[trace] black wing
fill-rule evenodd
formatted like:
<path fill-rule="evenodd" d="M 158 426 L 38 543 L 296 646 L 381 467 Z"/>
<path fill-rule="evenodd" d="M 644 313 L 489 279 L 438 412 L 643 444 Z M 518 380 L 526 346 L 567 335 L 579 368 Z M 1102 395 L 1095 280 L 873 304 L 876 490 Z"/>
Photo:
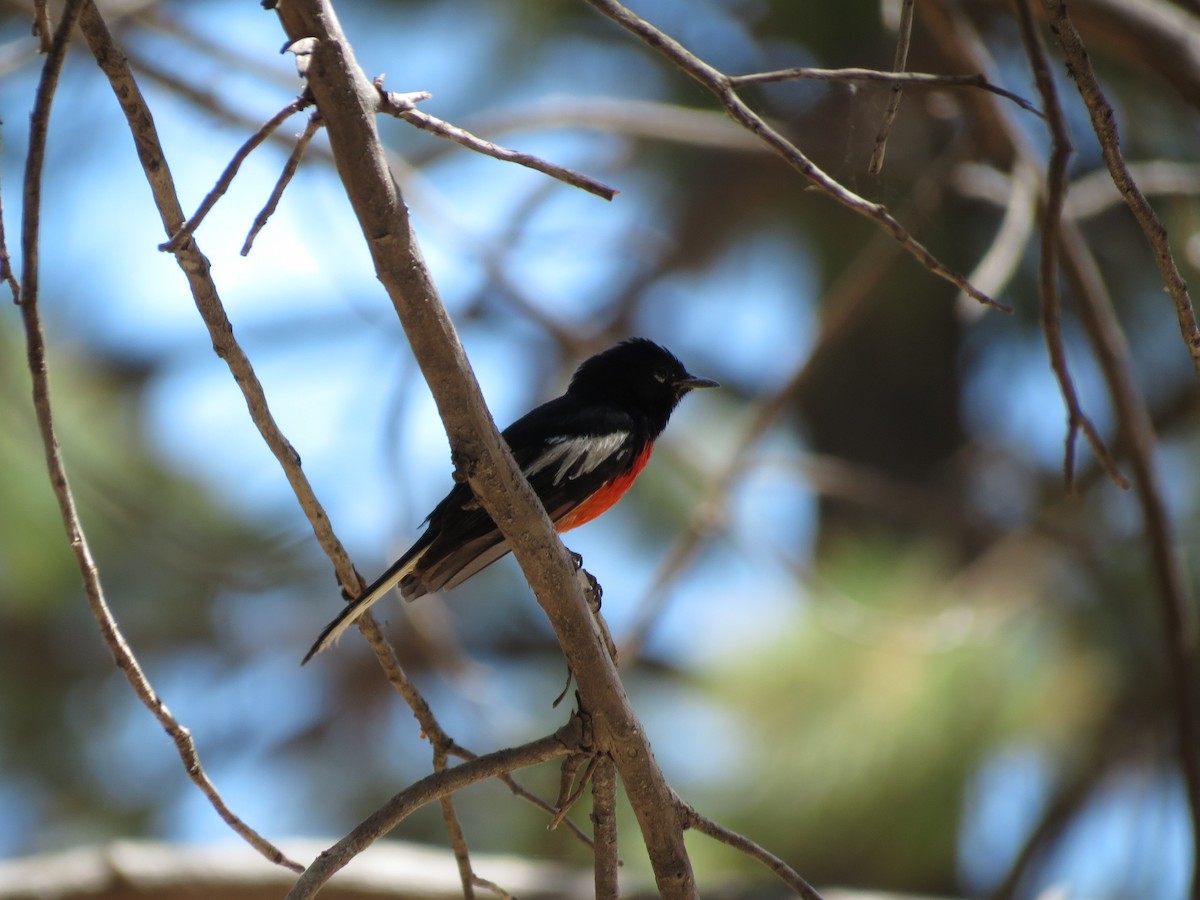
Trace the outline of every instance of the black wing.
<path fill-rule="evenodd" d="M 540 406 L 501 432 L 552 520 L 561 519 L 628 466 L 645 441 L 644 432 L 630 415 L 614 408 L 580 407 L 570 398 L 561 397 Z M 444 587 L 453 588 L 509 552 L 508 544 L 466 484 L 459 483 L 429 516 L 427 531 L 416 544 L 425 548 L 412 572 L 399 584 L 406 599 L 413 599 Z"/>

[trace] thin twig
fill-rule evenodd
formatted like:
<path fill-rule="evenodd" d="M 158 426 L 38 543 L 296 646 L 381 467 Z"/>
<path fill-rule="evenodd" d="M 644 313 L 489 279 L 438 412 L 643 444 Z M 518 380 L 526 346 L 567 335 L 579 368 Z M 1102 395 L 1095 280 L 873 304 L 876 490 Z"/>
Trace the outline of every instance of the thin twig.
<path fill-rule="evenodd" d="M 911 234 L 883 205 L 869 201 L 850 190 L 826 173 L 750 108 L 736 93 L 729 77 L 698 58 L 675 40 L 643 19 L 615 0 L 586 0 L 593 6 L 667 58 L 679 68 L 714 94 L 735 121 L 753 133 L 798 172 L 813 182 L 818 189 L 853 211 L 878 223 L 908 252 L 932 273 L 949 282 L 977 301 L 998 310 L 1010 312 L 1010 308 L 987 295 L 943 263 Z"/>
<path fill-rule="evenodd" d="M 240 251 L 240 255 L 247 256 L 251 249 L 255 238 L 275 211 L 284 191 L 296 172 L 306 149 L 320 127 L 321 121 L 319 113 L 314 111 L 310 116 L 304 132 L 298 137 L 296 143 L 266 204 L 256 217 Z"/>
<path fill-rule="evenodd" d="M 618 880 L 619 859 L 618 852 L 618 833 L 616 817 L 617 776 L 615 766 L 611 758 L 606 755 L 598 755 L 592 781 L 593 802 L 591 816 L 595 839 L 594 883 L 596 900 L 615 900 L 619 897 Z"/>
<path fill-rule="evenodd" d="M 601 754 L 592 753 L 585 756 L 586 764 L 582 772 L 575 781 L 573 789 L 564 797 L 560 796 L 559 807 L 548 826 L 548 830 L 554 830 L 563 821 L 567 819 L 570 811 L 582 796 L 591 779 L 599 758 Z"/>
<path fill-rule="evenodd" d="M 1166 493 L 1156 462 L 1157 442 L 1151 417 L 1138 388 L 1129 351 L 1102 276 L 1076 224 L 1066 223 L 1063 230 L 1064 269 L 1073 287 L 1081 317 L 1093 345 L 1113 403 L 1128 456 L 1149 546 L 1150 564 L 1163 624 L 1162 636 L 1168 665 L 1171 706 L 1175 722 L 1176 754 L 1188 800 L 1193 854 L 1200 860 L 1200 670 L 1194 600 L 1179 539 L 1165 501 Z M 1200 898 L 1200 865 L 1193 866 L 1191 896 Z"/>
<path fill-rule="evenodd" d="M 618 190 L 590 177 L 524 152 L 509 149 L 479 137 L 459 127 L 416 109 L 408 95 L 385 91 L 379 78 L 374 82 L 379 92 L 379 107 L 380 111 L 404 120 L 417 127 L 457 143 L 472 150 L 499 160 L 515 163 L 541 172 L 565 183 L 610 201 L 617 195 Z"/>
<path fill-rule="evenodd" d="M 53 32 L 47 5 L 47 0 L 34 0 L 34 18 L 33 33 L 38 38 L 39 46 L 39 52 L 44 55 L 50 53 L 52 48 Z"/>
<path fill-rule="evenodd" d="M 424 777 L 401 791 L 334 845 L 320 854 L 304 872 L 287 896 L 287 900 L 306 900 L 352 859 L 422 806 L 469 786 L 502 774 L 539 764 L 573 752 L 577 749 L 570 745 L 578 731 L 574 721 L 556 733 L 514 748 L 499 750 Z"/>
<path fill-rule="evenodd" d="M 525 788 L 511 776 L 506 775 L 498 777 L 500 781 L 505 784 L 514 795 L 553 815 L 556 810 L 553 804 Z M 586 846 L 590 848 L 594 845 L 593 839 L 568 817 L 563 824 Z M 475 758 L 474 754 L 461 758 Z"/>
<path fill-rule="evenodd" d="M 1064 447 L 1063 473 L 1068 492 L 1074 490 L 1076 438 L 1082 429 L 1098 460 L 1112 481 L 1125 490 L 1129 485 L 1089 417 L 1083 412 L 1067 362 L 1061 327 L 1061 306 L 1058 283 L 1059 276 L 1058 253 L 1066 184 L 1067 167 L 1072 150 L 1065 120 L 1043 44 L 1035 26 L 1028 0 L 1015 0 L 1018 26 L 1043 104 L 1051 140 L 1051 150 L 1047 170 L 1041 236 L 1039 275 L 1043 332 L 1052 368 L 1067 409 L 1068 418 Z"/>
<path fill-rule="evenodd" d="M 880 129 L 876 137 L 871 158 L 868 167 L 868 172 L 873 175 L 881 172 L 886 150 L 887 141 L 894 123 L 903 94 L 902 83 L 892 82 Z M 912 30 L 914 7 L 914 0 L 903 0 L 893 70 L 898 73 L 906 70 Z"/>
<path fill-rule="evenodd" d="M 312 103 L 311 97 L 305 93 L 287 105 L 266 122 L 240 147 L 194 214 L 164 243 L 159 246 L 160 250 L 171 252 L 179 250 L 189 239 L 219 199 L 227 191 L 245 159 L 275 131 L 283 122 Z"/>
<path fill-rule="evenodd" d="M 1166 229 L 1143 193 L 1130 174 L 1120 147 L 1120 136 L 1114 112 L 1103 92 L 1092 68 L 1087 50 L 1069 15 L 1064 0 L 1043 0 L 1053 33 L 1067 61 L 1067 69 L 1073 79 L 1086 106 L 1104 158 L 1116 186 L 1129 206 L 1149 243 L 1165 285 L 1174 302 L 1181 334 L 1191 356 L 1195 370 L 1200 376 L 1200 331 L 1186 283 L 1174 259 Z"/>
<path fill-rule="evenodd" d="M 296 871 L 303 869 L 231 812 L 204 770 L 190 732 L 174 717 L 153 688 L 128 645 L 108 605 L 91 548 L 77 510 L 58 443 L 52 410 L 44 336 L 38 309 L 38 254 L 42 172 L 50 109 L 58 78 L 77 17 L 97 14 L 89 1 L 69 0 L 54 36 L 43 71 L 31 120 L 29 152 L 26 166 L 22 230 L 22 282 L 20 288 L 20 306 L 25 329 L 35 411 L 42 437 L 50 479 L 73 552 L 82 577 L 89 607 L 110 652 L 138 697 L 172 739 L 188 776 L 227 824 L 269 861 Z"/>
<path fill-rule="evenodd" d="M 476 874 L 473 877 L 473 886 L 481 888 L 501 898 L 501 900 L 513 900 L 513 896 L 497 884 Z"/>
<path fill-rule="evenodd" d="M 11 259 L 7 245 L 4 222 L 2 195 L 0 193 L 0 279 L 9 285 L 14 304 L 19 306 L 21 302 L 21 294 L 20 285 L 11 266 Z M 3 155 L 3 143 L 2 136 L 0 136 L 0 159 Z"/>
<path fill-rule="evenodd" d="M 719 824 L 705 817 L 676 795 L 675 800 L 687 826 L 735 849 L 762 863 L 798 894 L 804 900 L 822 900 L 820 893 L 813 887 L 789 865 L 750 839 Z"/>
<path fill-rule="evenodd" d="M 469 851 L 461 824 L 457 815 L 452 794 L 447 794 L 439 799 L 444 824 L 451 843 L 459 873 L 464 900 L 474 900 L 474 891 L 475 877 Z M 447 752 L 439 747 L 434 753 L 434 773 L 445 771 L 447 767 Z"/>
<path fill-rule="evenodd" d="M 1008 99 L 1031 113 L 1041 116 L 1042 112 L 1025 97 L 991 83 L 983 74 L 966 74 L 952 75 L 897 71 L 893 72 L 855 67 L 831 69 L 807 67 L 796 67 L 786 69 L 743 75 L 727 75 L 729 84 L 734 87 L 794 80 L 845 81 L 873 82 L 902 86 L 927 87 L 968 87 L 983 90 Z"/>

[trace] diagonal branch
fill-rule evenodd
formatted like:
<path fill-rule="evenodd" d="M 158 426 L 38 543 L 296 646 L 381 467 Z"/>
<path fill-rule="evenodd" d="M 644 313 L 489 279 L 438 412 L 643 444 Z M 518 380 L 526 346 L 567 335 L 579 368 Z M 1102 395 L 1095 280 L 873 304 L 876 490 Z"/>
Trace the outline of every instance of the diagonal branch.
<path fill-rule="evenodd" d="M 1061 328 L 1061 301 L 1058 284 L 1059 276 L 1058 256 L 1066 188 L 1067 167 L 1072 150 L 1065 119 L 1041 39 L 1035 27 L 1029 0 L 1015 0 L 1018 25 L 1042 100 L 1051 140 L 1051 149 L 1047 172 L 1041 232 L 1041 249 L 1039 272 L 1043 331 L 1052 368 L 1068 411 L 1064 456 L 1064 476 L 1068 491 L 1074 490 L 1076 438 L 1081 430 L 1110 479 L 1121 488 L 1128 489 L 1129 483 L 1121 473 L 1091 419 L 1083 412 L 1067 363 Z"/>
<path fill-rule="evenodd" d="M 345 590 L 360 591 L 362 583 L 303 472 L 298 457 L 272 418 L 260 382 L 236 339 L 208 271 L 207 262 L 192 239 L 187 241 L 175 254 L 191 285 L 193 296 L 218 354 L 226 361 L 246 399 L 253 421 L 279 462 L 319 542 L 330 559 Z M 176 232 L 183 222 L 183 214 L 150 112 L 125 59 L 116 46 L 103 19 L 88 0 L 80 24 L 98 63 L 109 79 L 131 127 L 138 152 L 168 234 Z M 469 760 L 477 757 L 447 735 L 424 698 L 408 678 L 395 653 L 372 618 L 360 619 L 360 627 L 391 685 L 407 703 L 436 753 L 445 753 Z M 550 805 L 506 775 L 502 779 L 514 794 L 551 813 Z M 571 822 L 572 831 L 586 843 L 590 840 Z"/>
<path fill-rule="evenodd" d="M 676 801 L 689 828 L 696 830 L 749 856 L 765 865 L 804 900 L 822 900 L 820 893 L 786 863 L 750 839 L 719 824 L 704 816 L 676 795 Z"/>
<path fill-rule="evenodd" d="M 240 255 L 247 256 L 251 249 L 255 238 L 275 211 L 284 191 L 298 169 L 301 160 L 308 145 L 321 126 L 320 115 L 315 113 L 310 116 L 304 131 L 298 138 L 275 186 L 265 206 L 256 217 L 240 251 Z"/>
<path fill-rule="evenodd" d="M 463 763 L 430 774 L 401 791 L 334 845 L 320 854 L 304 872 L 287 896 L 288 900 L 303 900 L 314 895 L 334 874 L 356 856 L 422 806 L 482 781 L 570 754 L 576 750 L 578 719 L 574 719 L 558 732 L 515 748 L 496 751 Z"/>
<path fill-rule="evenodd" d="M 1114 183 L 1126 201 L 1149 243 L 1167 290 L 1173 299 L 1181 333 L 1197 372 L 1200 376 L 1200 331 L 1186 283 L 1174 259 L 1166 229 L 1144 194 L 1130 174 L 1120 147 L 1120 136 L 1114 112 L 1098 83 L 1085 46 L 1068 13 L 1064 0 L 1043 0 L 1052 30 L 1066 58 L 1068 72 L 1075 81 L 1087 109 L 1103 155 Z"/>
<path fill-rule="evenodd" d="M 507 148 L 477 136 L 459 127 L 417 109 L 405 99 L 407 95 L 384 91 L 381 79 L 376 79 L 374 83 L 380 94 L 380 109 L 421 129 L 452 141 L 479 153 L 503 161 L 510 162 L 530 168 L 607 200 L 611 200 L 618 194 L 617 190 L 595 179 L 528 153 Z"/>
<path fill-rule="evenodd" d="M 173 741 L 188 776 L 204 794 L 220 817 L 239 835 L 271 862 L 301 872 L 301 867 L 246 824 L 227 805 L 203 769 L 191 732 L 176 719 L 154 690 L 123 635 L 107 603 L 96 563 L 79 516 L 58 443 L 52 408 L 44 336 L 38 308 L 38 261 L 42 171 L 51 102 L 69 43 L 68 39 L 77 19 L 95 10 L 82 0 L 70 0 L 49 47 L 31 120 L 30 140 L 25 177 L 22 234 L 23 277 L 19 293 L 20 307 L 25 330 L 36 418 L 41 432 L 50 479 L 71 547 L 80 570 L 89 606 L 108 648 L 140 701 L 148 708 Z"/>
<path fill-rule="evenodd" d="M 635 14 L 616 0 L 586 0 L 594 7 L 657 51 L 716 96 L 732 119 L 754 134 L 794 169 L 813 182 L 817 189 L 853 211 L 879 224 L 908 252 L 933 274 L 949 282 L 977 301 L 993 308 L 1008 312 L 1010 308 L 987 295 L 943 263 L 911 234 L 883 205 L 872 202 L 851 191 L 825 172 L 749 107 L 737 94 L 731 78 L 695 56 L 674 39 Z"/>
<path fill-rule="evenodd" d="M 572 560 L 495 427 L 450 318 L 423 261 L 406 208 L 387 163 L 376 125 L 378 91 L 359 66 L 328 0 L 290 0 L 276 9 L 290 40 L 315 39 L 307 79 L 325 123 L 338 172 L 357 217 L 380 280 L 390 296 L 436 404 L 450 442 L 453 462 L 509 543 L 556 635 L 578 684 L 582 707 L 592 720 L 597 750 L 612 752 L 641 829 L 660 893 L 667 898 L 695 898 L 696 886 L 681 827 L 665 777 L 655 761 L 648 738 L 632 708 L 579 585 Z"/>
<path fill-rule="evenodd" d="M 876 138 L 868 168 L 869 174 L 877 174 L 881 172 L 886 150 L 886 144 L 896 117 L 903 94 L 903 88 L 901 82 L 893 82 L 890 89 L 888 99 L 880 129 Z M 911 40 L 915 0 L 902 0 L 902 5 L 895 58 L 893 68 L 897 72 L 902 72 L 906 69 Z"/>
<path fill-rule="evenodd" d="M 1192 593 L 1179 538 L 1166 505 L 1166 488 L 1156 461 L 1157 440 L 1153 423 L 1138 388 L 1129 351 L 1102 276 L 1077 226 L 1072 223 L 1063 228 L 1064 268 L 1078 302 L 1080 316 L 1092 342 L 1118 418 L 1133 475 L 1134 490 L 1140 506 L 1149 550 L 1149 565 L 1156 588 L 1155 595 L 1159 604 L 1175 733 L 1175 750 L 1188 802 L 1194 859 L 1200 860 L 1200 652 Z M 1200 865 L 1193 866 L 1191 897 L 1200 897 Z"/>
<path fill-rule="evenodd" d="M 219 199 L 226 193 L 245 159 L 291 116 L 312 104 L 311 98 L 301 95 L 278 112 L 247 139 L 234 155 L 214 186 L 202 201 L 196 212 L 159 249 L 170 252 L 178 251 L 188 241 Z"/>

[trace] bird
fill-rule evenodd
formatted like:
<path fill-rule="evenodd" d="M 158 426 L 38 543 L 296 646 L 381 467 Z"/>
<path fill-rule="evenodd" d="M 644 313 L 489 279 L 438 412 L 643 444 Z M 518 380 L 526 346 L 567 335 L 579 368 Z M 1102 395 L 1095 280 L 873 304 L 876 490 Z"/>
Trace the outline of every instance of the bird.
<path fill-rule="evenodd" d="M 692 375 L 672 352 L 648 339 L 635 336 L 588 358 L 577 367 L 564 394 L 535 407 L 500 433 L 559 533 L 587 523 L 612 507 L 630 488 L 649 460 L 654 445 L 683 396 L 694 389 L 719 387 L 715 380 Z M 366 610 L 396 586 L 407 601 L 444 589 L 453 589 L 508 553 L 512 549 L 466 483 L 458 481 L 424 521 L 425 530 L 415 543 L 326 626 L 303 659 L 302 665 L 333 644 Z"/>

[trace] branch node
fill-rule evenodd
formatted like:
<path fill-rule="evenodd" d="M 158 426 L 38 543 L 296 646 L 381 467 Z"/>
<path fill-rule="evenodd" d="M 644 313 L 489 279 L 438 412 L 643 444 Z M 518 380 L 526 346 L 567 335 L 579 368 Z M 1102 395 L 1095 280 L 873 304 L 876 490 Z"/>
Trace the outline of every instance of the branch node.
<path fill-rule="evenodd" d="M 379 111 L 399 118 L 403 113 L 415 110 L 417 103 L 431 98 L 432 94 L 427 91 L 402 92 L 389 91 L 384 88 L 385 74 L 380 74 L 373 79 L 372 83 L 379 95 Z"/>

